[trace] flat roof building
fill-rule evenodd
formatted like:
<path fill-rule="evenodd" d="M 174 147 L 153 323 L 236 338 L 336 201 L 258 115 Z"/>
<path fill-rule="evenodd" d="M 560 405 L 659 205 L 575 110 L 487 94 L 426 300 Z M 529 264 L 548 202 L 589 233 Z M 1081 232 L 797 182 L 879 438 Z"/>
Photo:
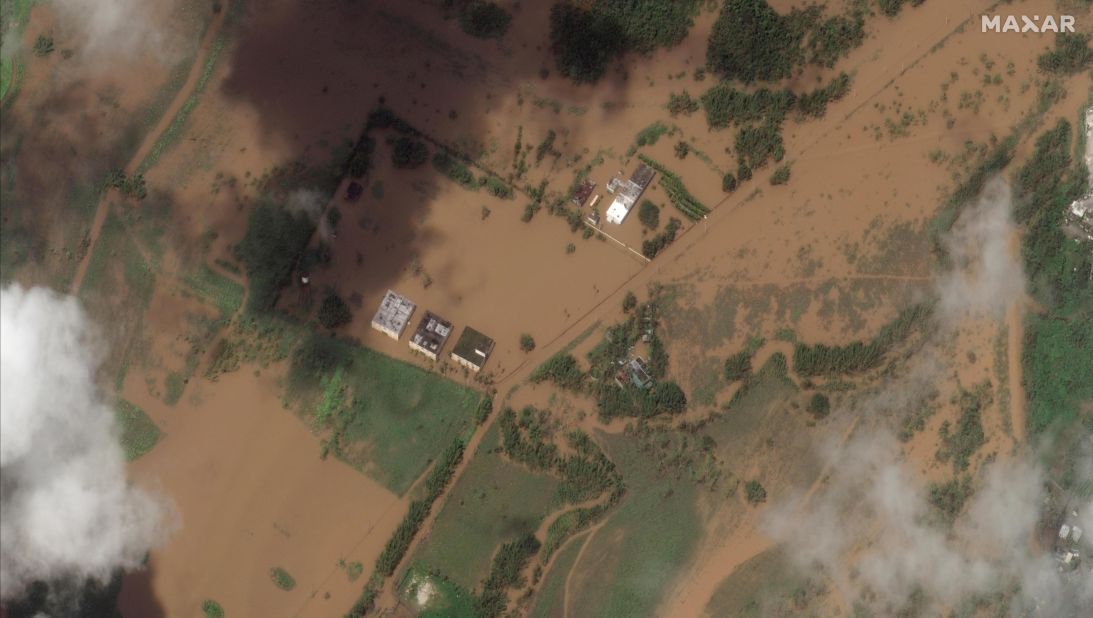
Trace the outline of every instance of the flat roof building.
<path fill-rule="evenodd" d="M 469 369 L 476 372 L 481 370 L 494 348 L 495 343 L 492 339 L 470 327 L 465 327 L 455 345 L 451 354 L 452 360 Z"/>
<path fill-rule="evenodd" d="M 450 335 L 452 328 L 452 324 L 432 312 L 426 311 L 409 341 L 409 347 L 425 355 L 434 361 L 438 359 L 439 352 Z"/>
<path fill-rule="evenodd" d="M 385 295 L 371 323 L 373 328 L 386 334 L 397 341 L 405 329 L 416 307 L 413 302 L 389 289 Z"/>
<path fill-rule="evenodd" d="M 607 222 L 620 225 L 625 219 L 643 192 L 647 188 L 655 174 L 655 170 L 641 162 L 635 170 L 630 179 L 623 181 L 614 178 L 608 184 L 609 190 L 614 189 L 616 196 L 606 213 Z"/>

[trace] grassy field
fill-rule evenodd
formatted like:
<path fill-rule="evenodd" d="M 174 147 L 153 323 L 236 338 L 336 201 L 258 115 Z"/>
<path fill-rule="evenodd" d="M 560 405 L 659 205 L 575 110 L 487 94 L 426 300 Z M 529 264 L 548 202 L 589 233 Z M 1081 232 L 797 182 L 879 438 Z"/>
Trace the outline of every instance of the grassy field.
<path fill-rule="evenodd" d="M 140 408 L 125 400 L 118 400 L 116 408 L 116 419 L 121 432 L 121 443 L 127 459 L 131 461 L 136 459 L 150 451 L 162 436 L 160 429 L 153 422 Z"/>
<path fill-rule="evenodd" d="M 415 566 L 408 570 L 399 587 L 404 598 L 417 608 L 416 598 L 422 587 L 428 585 L 432 592 L 427 603 L 420 608 L 419 618 L 475 618 L 474 600 L 470 592 L 449 580 L 432 575 L 420 566 Z"/>
<path fill-rule="evenodd" d="M 124 281 L 131 292 L 140 303 L 142 310 L 147 307 L 155 285 L 154 265 L 145 257 L 140 248 L 132 239 L 121 220 L 116 213 L 116 206 L 112 204 L 92 253 L 80 291 L 80 296 L 85 296 L 89 293 L 99 293 L 109 296 L 113 296 L 109 270 L 112 264 L 121 264 Z"/>
<path fill-rule="evenodd" d="M 412 484 L 451 441 L 470 427 L 478 398 L 476 392 L 409 364 L 395 360 L 366 348 L 351 345 L 352 362 L 346 372 L 345 381 L 353 395 L 351 418 L 345 429 L 344 438 L 348 444 L 344 456 L 347 462 L 370 475 L 396 494 L 404 495 Z"/>
<path fill-rule="evenodd" d="M 711 598 L 705 610 L 707 615 L 728 617 L 797 616 L 821 616 L 820 609 L 812 606 L 812 602 L 823 590 L 821 585 L 800 575 L 781 550 L 768 550 L 743 564 L 721 582 Z"/>
<path fill-rule="evenodd" d="M 654 463 L 637 449 L 637 440 L 629 436 L 605 434 L 602 438 L 609 456 L 619 467 L 630 491 L 593 537 L 581 561 L 574 566 L 574 586 L 571 591 L 570 607 L 580 608 L 580 615 L 609 616 L 652 616 L 665 593 L 674 582 L 664 574 L 677 572 L 690 559 L 702 534 L 702 525 L 696 507 L 697 489 L 694 484 L 658 476 Z"/>
<path fill-rule="evenodd" d="M 228 318 L 236 313 L 242 305 L 244 294 L 244 287 L 237 282 L 211 269 L 206 265 L 202 265 L 184 277 L 184 281 L 193 292 L 205 302 L 218 310 L 222 319 Z"/>
<path fill-rule="evenodd" d="M 565 581 L 575 562 L 578 554 L 587 537 L 580 537 L 566 546 L 558 553 L 554 563 L 550 569 L 545 575 L 534 604 L 529 614 L 529 618 L 548 618 L 564 614 L 564 591 Z"/>
<path fill-rule="evenodd" d="M 524 532 L 534 531 L 551 509 L 559 482 L 554 477 L 530 472 L 524 467 L 507 462 L 494 449 L 500 445 L 498 428 L 495 424 L 484 437 L 479 450 L 456 485 L 452 489 L 448 499 L 438 517 L 427 541 L 423 543 L 412 561 L 427 570 L 436 569 L 457 584 L 469 590 L 480 584 L 488 573 L 493 552 L 504 542 L 512 541 Z"/>

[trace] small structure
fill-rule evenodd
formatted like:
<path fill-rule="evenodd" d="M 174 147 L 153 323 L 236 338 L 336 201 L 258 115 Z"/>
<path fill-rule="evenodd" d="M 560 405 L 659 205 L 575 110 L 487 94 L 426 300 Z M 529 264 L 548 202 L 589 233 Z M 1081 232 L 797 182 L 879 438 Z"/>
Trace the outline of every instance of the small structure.
<path fill-rule="evenodd" d="M 385 295 L 371 323 L 372 327 L 394 339 L 398 340 L 405 329 L 416 307 L 413 302 L 389 289 Z"/>
<path fill-rule="evenodd" d="M 586 180 L 578 186 L 571 198 L 571 202 L 578 208 L 582 207 L 584 203 L 592 193 L 595 188 L 596 184 L 593 180 Z"/>
<path fill-rule="evenodd" d="M 652 385 L 653 379 L 649 376 L 647 366 L 642 358 L 638 357 L 634 357 L 628 361 L 619 360 L 620 367 L 615 375 L 615 381 L 618 386 L 623 387 L 628 382 L 639 388 L 647 388 Z"/>
<path fill-rule="evenodd" d="M 409 347 L 420 352 L 434 361 L 438 360 L 439 352 L 450 335 L 452 328 L 452 324 L 432 312 L 426 311 L 409 341 Z"/>
<path fill-rule="evenodd" d="M 1079 526 L 1075 525 L 1072 528 L 1070 537 L 1072 541 L 1076 543 L 1080 541 L 1081 537 L 1082 537 L 1083 531 Z"/>
<path fill-rule="evenodd" d="M 1069 537 L 1071 529 L 1069 525 L 1064 523 L 1060 527 L 1058 535 L 1059 535 L 1059 539 L 1065 540 Z"/>
<path fill-rule="evenodd" d="M 641 195 L 651 182 L 655 174 L 654 170 L 642 162 L 635 170 L 630 179 L 622 182 L 615 178 L 607 184 L 610 192 L 614 183 L 616 196 L 606 213 L 607 223 L 621 224 Z"/>
<path fill-rule="evenodd" d="M 475 372 L 480 371 L 488 359 L 494 348 L 495 343 L 492 339 L 480 332 L 470 327 L 465 327 L 455 345 L 451 354 L 452 360 Z"/>
<path fill-rule="evenodd" d="M 596 194 L 592 199 L 589 205 L 590 205 L 591 208 L 595 208 L 599 202 L 601 198 L 601 194 Z"/>
<path fill-rule="evenodd" d="M 586 222 L 593 226 L 598 226 L 600 222 L 600 216 L 598 211 L 594 207 L 586 217 Z"/>

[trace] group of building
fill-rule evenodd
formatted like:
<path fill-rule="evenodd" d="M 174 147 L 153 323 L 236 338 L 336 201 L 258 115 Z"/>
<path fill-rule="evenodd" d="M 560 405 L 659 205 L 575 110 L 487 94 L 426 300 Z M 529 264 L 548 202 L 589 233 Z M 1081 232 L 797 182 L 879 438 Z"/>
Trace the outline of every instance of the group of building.
<path fill-rule="evenodd" d="M 649 185 L 655 175 L 655 170 L 643 163 L 639 163 L 629 179 L 622 179 L 621 173 L 608 181 L 606 188 L 608 193 L 616 196 L 606 212 L 606 222 L 621 225 L 644 191 Z M 571 200 L 578 208 L 582 207 L 595 188 L 595 182 L 587 180 L 577 188 Z M 595 194 L 590 201 L 591 210 L 585 221 L 592 225 L 599 225 L 599 213 L 594 209 L 602 196 Z"/>
<path fill-rule="evenodd" d="M 397 341 L 401 338 L 417 308 L 415 303 L 392 290 L 387 290 L 371 323 L 372 327 Z M 435 361 L 439 359 L 443 348 L 454 328 L 451 322 L 430 311 L 425 311 L 412 334 L 409 341 L 409 347 Z M 493 351 L 495 343 L 491 338 L 468 326 L 463 329 L 450 354 L 452 360 L 474 372 L 480 371 Z"/>

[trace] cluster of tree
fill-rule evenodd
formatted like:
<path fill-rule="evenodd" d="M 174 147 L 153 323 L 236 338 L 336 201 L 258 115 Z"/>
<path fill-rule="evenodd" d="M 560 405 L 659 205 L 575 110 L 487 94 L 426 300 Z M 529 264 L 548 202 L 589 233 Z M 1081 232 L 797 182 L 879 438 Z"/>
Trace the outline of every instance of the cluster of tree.
<path fill-rule="evenodd" d="M 433 467 L 425 481 L 426 495 L 410 504 L 408 512 L 376 561 L 375 570 L 387 577 L 391 576 L 408 549 L 410 544 L 427 517 L 434 503 L 439 497 L 450 480 L 456 467 L 462 459 L 465 445 L 458 437 L 443 453 Z"/>
<path fill-rule="evenodd" d="M 395 140 L 392 151 L 392 164 L 397 168 L 410 169 L 419 167 L 428 160 L 428 148 L 423 141 L 407 136 L 401 136 Z"/>
<path fill-rule="evenodd" d="M 722 81 L 711 88 L 699 98 L 705 112 L 708 125 L 712 128 L 723 128 L 733 125 L 741 126 L 749 123 L 763 121 L 776 125 L 780 124 L 786 115 L 796 104 L 796 95 L 788 89 L 774 91 L 764 88 L 751 92 L 738 89 Z"/>
<path fill-rule="evenodd" d="M 648 52 L 660 47 L 671 47 L 683 40 L 690 28 L 699 5 L 698 0 L 677 0 L 669 3 L 658 0 L 633 0 L 626 2 L 615 0 L 594 0 L 590 3 L 579 4 L 564 0 L 552 6 L 550 17 L 550 35 L 551 45 L 559 72 L 578 83 L 593 83 L 604 75 L 609 64 L 627 51 Z"/>
<path fill-rule="evenodd" d="M 558 456 L 558 448 L 552 441 L 546 426 L 548 416 L 546 410 L 538 410 L 529 406 L 522 409 L 519 420 L 513 410 L 505 408 L 498 420 L 502 435 L 502 445 L 505 453 L 514 460 L 526 465 L 534 470 L 549 470 L 554 467 Z"/>
<path fill-rule="evenodd" d="M 502 199 L 512 199 L 515 194 L 513 187 L 498 177 L 491 175 L 485 175 L 481 177 L 479 182 L 486 187 L 487 192 L 495 197 Z"/>
<path fill-rule="evenodd" d="M 748 176 L 750 177 L 750 170 L 764 167 L 772 159 L 776 162 L 780 162 L 785 154 L 784 146 L 779 125 L 767 122 L 754 126 L 747 126 L 740 128 L 735 136 L 734 145 L 740 166 L 749 168 Z"/>
<path fill-rule="evenodd" d="M 147 190 L 145 180 L 142 174 L 136 174 L 128 178 L 121 169 L 114 169 L 108 174 L 105 185 L 110 188 L 114 188 L 120 191 L 125 196 L 139 200 L 144 199 L 147 195 Z"/>
<path fill-rule="evenodd" d="M 320 324 L 324 327 L 330 329 L 334 329 L 349 323 L 352 319 L 352 312 L 348 304 L 332 289 L 327 291 L 323 301 L 320 306 L 318 313 L 318 319 Z"/>
<path fill-rule="evenodd" d="M 312 333 L 292 352 L 287 379 L 290 390 L 311 390 L 320 384 L 323 378 L 332 374 L 340 368 L 348 367 L 352 361 L 352 357 L 346 344 L 333 338 Z"/>
<path fill-rule="evenodd" d="M 667 108 L 671 116 L 675 117 L 681 114 L 688 116 L 699 110 L 699 102 L 695 99 L 685 90 L 680 93 L 670 92 Z"/>
<path fill-rule="evenodd" d="M 990 399 L 990 383 L 981 384 L 973 393 L 962 389 L 958 400 L 960 411 L 955 430 L 947 420 L 943 423 L 940 430 L 941 445 L 936 454 L 937 459 L 943 462 L 952 461 L 954 469 L 959 472 L 968 469 L 971 457 L 986 441 L 985 435 L 981 419 L 981 409 Z"/>
<path fill-rule="evenodd" d="M 507 608 L 508 592 L 510 588 L 522 586 L 525 582 L 522 572 L 532 557 L 539 551 L 541 544 L 533 533 L 526 533 L 516 540 L 502 545 L 494 557 L 490 572 L 483 584 L 482 591 L 475 599 L 474 611 L 476 618 L 495 618 L 504 614 Z"/>
<path fill-rule="evenodd" d="M 42 57 L 46 56 L 54 51 L 54 41 L 51 36 L 43 35 L 39 35 L 36 40 L 33 48 L 35 55 Z"/>
<path fill-rule="evenodd" d="M 519 341 L 520 349 L 525 352 L 530 352 L 534 350 L 536 346 L 534 339 L 531 335 L 525 333 L 520 336 Z"/>
<path fill-rule="evenodd" d="M 643 154 L 639 154 L 639 159 L 660 173 L 659 183 L 673 205 L 677 209 L 690 219 L 695 220 L 701 219 L 709 213 L 709 209 L 688 191 L 679 176 L 658 162 Z"/>
<path fill-rule="evenodd" d="M 371 168 L 371 158 L 375 148 L 375 140 L 365 134 L 356 144 L 350 154 L 347 164 L 347 172 L 352 178 L 357 179 L 363 178 Z"/>
<path fill-rule="evenodd" d="M 290 282 L 293 271 L 305 250 L 314 230 L 314 224 L 303 213 L 294 213 L 280 207 L 269 204 L 260 204 L 250 212 L 245 236 L 233 249 L 235 258 L 243 265 L 249 284 L 247 306 L 249 311 L 256 312 L 267 311 L 275 305 L 282 288 Z"/>
<path fill-rule="evenodd" d="M 646 199 L 639 205 L 638 216 L 639 220 L 646 229 L 655 230 L 659 225 L 659 221 L 660 209 L 650 200 Z"/>
<path fill-rule="evenodd" d="M 1081 402 L 1093 399 L 1093 382 L 1087 378 L 1093 374 L 1093 337 L 1089 325 L 1093 323 L 1093 283 L 1087 274 L 1093 271 L 1093 242 L 1074 240 L 1061 231 L 1069 203 L 1084 194 L 1086 187 L 1086 171 L 1082 161 L 1071 157 L 1072 126 L 1062 119 L 1054 127 L 1037 138 L 1034 152 L 1015 177 L 1015 219 L 1025 226 L 1022 252 L 1026 272 L 1031 280 L 1033 293 L 1047 312 L 1029 316 L 1025 331 L 1026 339 L 1022 361 L 1029 400 L 1028 428 L 1030 433 L 1039 433 L 1053 426 L 1065 426 L 1080 417 Z"/>
<path fill-rule="evenodd" d="M 647 239 L 642 242 L 642 254 L 647 258 L 652 259 L 661 251 L 674 241 L 678 232 L 682 225 L 681 221 L 674 217 L 671 217 L 668 223 L 662 231 L 651 238 Z"/>
<path fill-rule="evenodd" d="M 494 401 L 491 395 L 488 394 L 483 396 L 476 407 L 475 416 L 476 423 L 479 425 L 483 424 L 489 417 L 493 410 Z"/>
<path fill-rule="evenodd" d="M 830 413 L 830 401 L 828 397 L 822 393 L 814 393 L 811 397 L 808 404 L 807 409 L 817 420 L 825 418 Z"/>
<path fill-rule="evenodd" d="M 725 377 L 729 382 L 746 380 L 752 375 L 752 358 L 753 354 L 750 349 L 746 349 L 729 356 L 726 360 L 724 366 Z"/>
<path fill-rule="evenodd" d="M 928 495 L 928 501 L 946 523 L 952 523 L 963 510 L 964 506 L 973 493 L 972 481 L 969 475 L 964 474 L 944 483 L 932 483 L 929 488 Z"/>
<path fill-rule="evenodd" d="M 462 30 L 466 33 L 477 38 L 486 39 L 501 39 L 509 28 L 512 18 L 509 12 L 494 2 L 483 0 L 449 0 L 449 4 L 457 5 L 459 23 Z"/>
<path fill-rule="evenodd" d="M 798 343 L 795 347 L 793 360 L 794 372 L 803 377 L 830 374 L 856 373 L 876 368 L 883 359 L 884 355 L 895 345 L 905 340 L 914 330 L 928 319 L 932 312 L 932 307 L 924 304 L 918 304 L 902 311 L 893 322 L 885 325 L 873 339 L 867 342 L 859 341 L 839 346 L 830 346 L 823 344 L 810 344 Z"/>
<path fill-rule="evenodd" d="M 434 168 L 440 173 L 450 178 L 469 190 L 477 190 L 479 183 L 474 174 L 467 165 L 456 156 L 445 150 L 438 150 L 433 156 L 431 161 Z"/>
<path fill-rule="evenodd" d="M 908 0 L 876 0 L 881 11 L 886 15 L 890 17 L 896 16 L 901 10 L 904 3 L 908 1 Z M 909 0 L 912 7 L 921 5 L 926 0 Z"/>
<path fill-rule="evenodd" d="M 749 504 L 756 505 L 766 501 L 767 493 L 765 489 L 758 480 L 749 480 L 745 485 L 745 497 Z"/>
<path fill-rule="evenodd" d="M 1038 64 L 1041 70 L 1051 73 L 1071 75 L 1088 69 L 1093 60 L 1093 51 L 1089 45 L 1089 35 L 1074 33 L 1060 33 L 1056 35 L 1055 48 L 1044 53 L 1038 58 Z"/>
<path fill-rule="evenodd" d="M 563 388 L 578 392 L 584 389 L 587 376 L 580 369 L 577 359 L 567 352 L 562 352 L 551 357 L 530 374 L 529 379 L 536 384 L 548 380 Z"/>
<path fill-rule="evenodd" d="M 734 192 L 738 185 L 737 179 L 735 175 L 731 173 L 727 173 L 723 176 L 722 183 L 722 188 L 723 192 L 728 193 Z"/>
<path fill-rule="evenodd" d="M 550 129 L 542 141 L 537 145 L 535 150 L 536 154 L 536 164 L 540 163 L 549 153 L 555 156 L 561 155 L 554 148 L 554 144 L 556 137 L 556 132 L 552 129 Z"/>
<path fill-rule="evenodd" d="M 864 10 L 859 5 L 844 15 L 837 15 L 819 19 L 809 31 L 805 45 L 807 49 L 809 63 L 829 68 L 833 68 L 838 60 L 863 43 L 865 34 L 864 27 Z"/>
<path fill-rule="evenodd" d="M 651 387 L 640 388 L 627 383 L 620 387 L 613 383 L 603 385 L 599 390 L 597 401 L 598 414 L 603 421 L 621 417 L 632 417 L 647 418 L 666 413 L 675 414 L 685 410 L 687 403 L 686 395 L 674 381 L 656 381 Z"/>
<path fill-rule="evenodd" d="M 824 86 L 813 91 L 804 93 L 797 98 L 796 107 L 798 114 L 803 117 L 819 118 L 825 115 L 828 103 L 839 100 L 849 93 L 851 81 L 848 74 L 842 72 L 835 78 L 831 80 Z"/>
<path fill-rule="evenodd" d="M 791 173 L 790 167 L 788 164 L 784 164 L 777 167 L 770 177 L 770 184 L 775 186 L 785 184 L 789 181 Z"/>

